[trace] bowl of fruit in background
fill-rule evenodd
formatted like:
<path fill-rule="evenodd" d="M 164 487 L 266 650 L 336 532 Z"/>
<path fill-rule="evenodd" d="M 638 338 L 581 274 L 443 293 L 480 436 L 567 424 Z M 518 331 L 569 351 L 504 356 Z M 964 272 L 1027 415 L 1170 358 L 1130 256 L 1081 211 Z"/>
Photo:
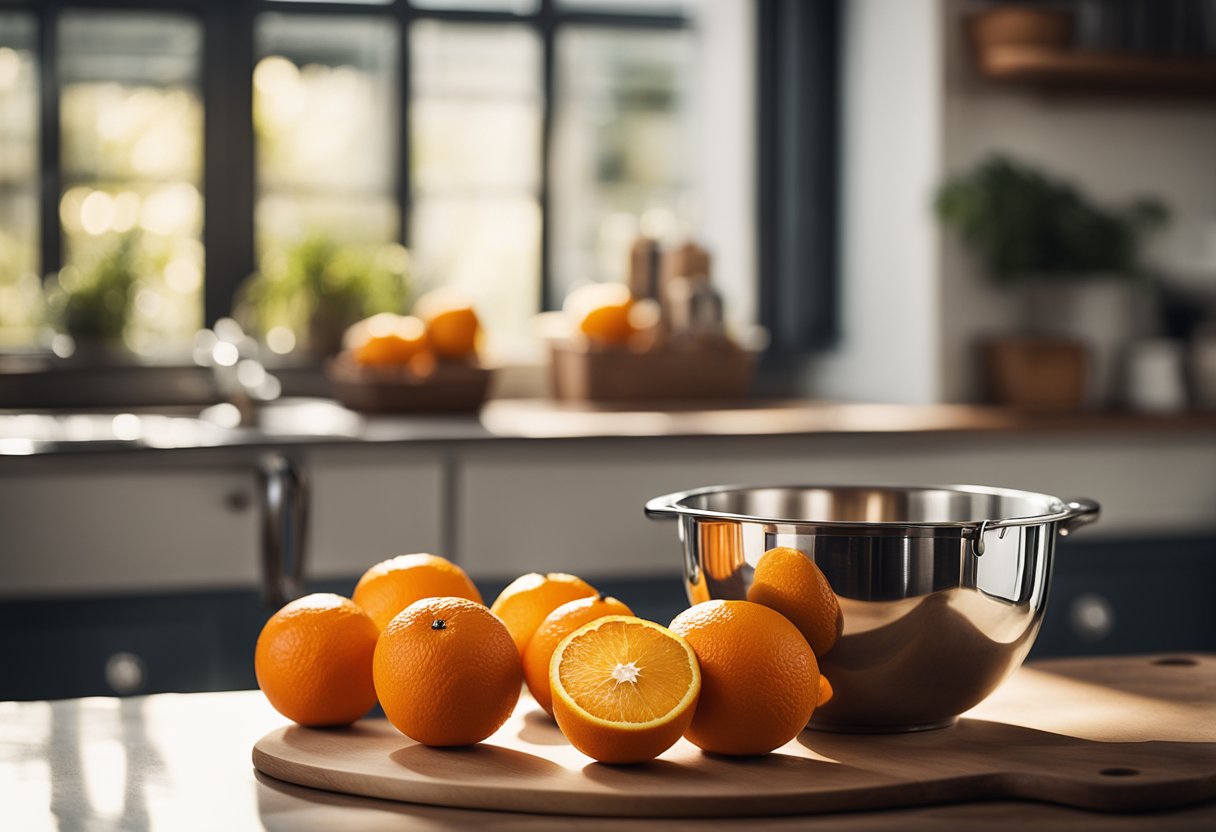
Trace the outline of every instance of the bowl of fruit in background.
<path fill-rule="evenodd" d="M 737 401 L 746 397 L 752 382 L 757 354 L 767 345 L 767 332 L 758 326 L 737 334 L 727 325 L 723 296 L 711 283 L 709 254 L 691 242 L 662 252 L 655 241 L 641 239 L 635 244 L 628 283 L 590 283 L 569 292 L 560 312 L 543 313 L 540 330 L 549 346 L 551 384 L 554 398 L 563 401 L 604 403 Z"/>
<path fill-rule="evenodd" d="M 343 351 L 325 364 L 325 373 L 334 397 L 351 410 L 373 413 L 470 412 L 480 409 L 486 398 L 492 373 L 479 359 L 480 321 L 470 301 L 450 290 L 439 290 L 419 298 L 411 315 L 379 314 L 352 325 L 343 336 Z"/>
<path fill-rule="evenodd" d="M 657 497 L 645 505 L 650 518 L 677 519 L 689 602 L 752 601 L 776 610 L 798 627 L 815 653 L 818 668 L 830 681 L 834 696 L 815 710 L 811 727 L 848 732 L 904 732 L 947 726 L 986 697 L 1021 664 L 1035 640 L 1045 610 L 1055 539 L 1098 518 L 1099 504 L 1088 500 L 1066 500 L 1039 493 L 981 486 L 713 486 Z"/>

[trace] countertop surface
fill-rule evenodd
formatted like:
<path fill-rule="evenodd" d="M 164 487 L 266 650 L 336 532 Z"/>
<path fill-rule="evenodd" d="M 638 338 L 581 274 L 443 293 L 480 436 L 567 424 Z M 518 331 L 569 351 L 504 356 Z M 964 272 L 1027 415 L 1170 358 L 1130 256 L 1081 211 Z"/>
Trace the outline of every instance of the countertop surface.
<path fill-rule="evenodd" d="M 1047 433 L 1064 434 L 1117 433 L 1158 434 L 1184 432 L 1216 434 L 1216 411 L 1156 415 L 1126 412 L 1024 413 L 1001 408 L 966 405 L 909 405 L 757 400 L 745 403 L 617 408 L 556 403 L 548 400 L 510 399 L 490 401 L 479 414 L 440 416 L 369 416 L 356 413 L 326 399 L 285 399 L 262 408 L 254 425 L 237 425 L 239 414 L 232 405 L 218 405 L 200 412 L 21 413 L 0 410 L 0 456 L 58 453 L 359 442 L 426 443 L 507 440 L 784 436 L 836 434 Z"/>
<path fill-rule="evenodd" d="M 1216 829 L 1216 801 L 1152 815 L 1099 814 L 1043 804 L 1002 801 L 890 811 L 731 821 L 575 818 L 446 809 L 346 796 L 292 786 L 255 774 L 250 762 L 251 747 L 258 738 L 284 722 L 257 691 L 225 693 L 167 694 L 124 699 L 98 698 L 44 702 L 0 702 L 0 804 L 8 829 L 161 829 L 290 830 L 367 829 L 609 830 L 802 829 L 993 829 Z M 1045 661 L 1029 665 L 972 713 L 980 719 L 1016 706 L 1022 674 L 1052 673 L 1065 681 L 1061 695 L 1084 695 L 1066 684 L 1069 668 L 1083 661 L 1093 670 L 1109 659 Z M 1129 680 L 1125 663 L 1118 674 L 1107 674 L 1113 689 L 1146 699 L 1144 723 L 1120 729 L 1152 741 L 1169 719 L 1155 717 L 1151 697 L 1144 697 L 1144 681 Z M 1191 741 L 1213 741 L 1215 726 L 1196 723 Z M 1186 657 L 1171 657 L 1161 668 L 1170 673 L 1186 674 Z M 1143 656 L 1145 666 L 1160 659 Z M 1199 700 L 1213 692 L 1196 690 Z"/>

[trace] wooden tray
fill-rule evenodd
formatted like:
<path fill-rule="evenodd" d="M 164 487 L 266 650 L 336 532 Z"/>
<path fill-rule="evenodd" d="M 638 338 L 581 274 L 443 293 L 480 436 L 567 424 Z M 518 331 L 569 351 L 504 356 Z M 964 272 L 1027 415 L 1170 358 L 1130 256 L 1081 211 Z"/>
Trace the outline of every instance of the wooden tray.
<path fill-rule="evenodd" d="M 335 399 L 351 410 L 369 413 L 402 413 L 475 412 L 484 404 L 492 371 L 474 364 L 456 361 L 441 361 L 435 364 L 433 372 L 421 377 L 405 367 L 364 368 L 343 357 L 338 357 L 326 362 L 325 373 Z"/>
<path fill-rule="evenodd" d="M 253 747 L 253 764 L 263 774 L 300 785 L 344 793 L 442 806 L 549 814 L 660 817 L 710 817 L 803 814 L 1006 798 L 1034 800 L 1104 811 L 1149 811 L 1216 798 L 1216 656 L 1182 656 L 1163 659 L 1139 657 L 1050 661 L 1022 669 L 993 696 L 951 728 L 912 734 L 861 736 L 807 731 L 772 755 L 743 759 L 706 755 L 683 740 L 653 763 L 611 767 L 592 761 L 569 746 L 551 720 L 525 695 L 509 723 L 486 742 L 466 749 L 430 749 L 410 741 L 382 720 L 366 720 L 347 729 L 319 730 L 290 726 L 272 731 Z"/>
<path fill-rule="evenodd" d="M 556 342 L 551 345 L 551 370 L 553 394 L 557 400 L 607 402 L 737 400 L 747 396 L 754 371 L 754 355 L 735 346 L 724 345 L 702 350 L 661 350 L 639 353 L 623 348 L 580 349 L 570 344 Z"/>

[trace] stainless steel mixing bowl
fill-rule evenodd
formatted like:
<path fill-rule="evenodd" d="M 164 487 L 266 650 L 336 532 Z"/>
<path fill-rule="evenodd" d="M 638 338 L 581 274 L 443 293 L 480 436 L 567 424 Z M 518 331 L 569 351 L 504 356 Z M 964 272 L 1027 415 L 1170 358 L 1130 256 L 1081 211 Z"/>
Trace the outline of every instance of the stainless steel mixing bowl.
<path fill-rule="evenodd" d="M 1056 537 L 1098 519 L 1099 504 L 1085 499 L 1067 500 L 1039 493 L 971 485 L 944 486 L 715 486 L 661 496 L 646 503 L 646 514 L 653 518 L 677 518 L 689 600 L 746 599 L 756 564 L 765 552 L 778 546 L 800 549 L 819 567 L 840 602 L 839 638 L 818 662 L 836 694 L 815 712 L 811 725 L 820 729 L 861 732 L 911 731 L 945 726 L 989 695 L 1024 659 L 1036 636 L 1044 613 Z"/>

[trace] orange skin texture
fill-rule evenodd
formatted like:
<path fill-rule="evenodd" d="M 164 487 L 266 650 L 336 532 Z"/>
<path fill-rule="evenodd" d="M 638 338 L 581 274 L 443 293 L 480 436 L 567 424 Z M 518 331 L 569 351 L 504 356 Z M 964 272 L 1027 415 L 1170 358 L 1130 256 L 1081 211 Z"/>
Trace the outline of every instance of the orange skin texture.
<path fill-rule="evenodd" d="M 655 758 L 675 744 L 688 729 L 697 707 L 696 702 L 670 722 L 639 730 L 615 732 L 605 730 L 602 726 L 587 722 L 578 718 L 564 700 L 558 698 L 553 700 L 553 715 L 563 734 L 577 750 L 601 763 L 616 764 L 628 764 L 644 762 Z"/>
<path fill-rule="evenodd" d="M 255 650 L 255 671 L 259 686 L 273 707 L 285 717 L 305 726 L 333 726 L 350 724 L 362 717 L 375 705 L 376 697 L 372 676 L 372 660 L 379 631 L 369 616 L 350 600 L 333 594 L 320 593 L 306 596 L 286 605 L 269 619 L 260 633 Z"/>
<path fill-rule="evenodd" d="M 669 628 L 689 641 L 701 664 L 702 688 L 696 712 L 684 737 L 705 751 L 731 755 L 755 755 L 767 753 L 793 739 L 806 727 L 819 699 L 820 675 L 815 655 L 797 628 L 782 615 L 765 606 L 746 601 L 715 600 L 695 605 L 675 618 Z"/>
<path fill-rule="evenodd" d="M 835 694 L 828 679 L 826 676 L 821 675 L 819 679 L 819 687 L 816 707 L 823 705 L 830 701 Z"/>
<path fill-rule="evenodd" d="M 506 627 L 482 605 L 463 598 L 444 597 L 419 600 L 397 615 L 383 631 L 375 648 L 373 670 L 376 691 L 387 719 L 406 736 L 428 746 L 463 746 L 481 742 L 499 729 L 512 714 L 522 687 L 522 664 Z"/>
<path fill-rule="evenodd" d="M 572 708 L 563 696 L 553 696 L 553 714 L 560 730 L 576 749 L 601 763 L 616 764 L 629 764 L 645 762 L 654 759 L 675 744 L 688 730 L 699 704 L 696 696 L 682 711 L 666 722 L 640 729 L 611 728 L 588 720 Z M 555 655 L 551 672 L 555 674 L 560 660 Z M 605 619 L 621 620 L 619 616 L 605 616 Z M 703 685 L 703 676 L 697 683 L 699 687 Z M 583 628 L 594 627 L 595 621 Z"/>
<path fill-rule="evenodd" d="M 452 596 L 463 598 L 483 604 L 482 597 L 470 578 L 461 568 L 443 558 L 430 554 L 421 553 L 400 556 L 383 561 L 368 569 L 357 583 L 353 595 L 354 602 L 368 612 L 378 628 L 383 630 L 397 614 L 418 600 L 431 597 Z"/>
<path fill-rule="evenodd" d="M 425 319 L 426 327 L 427 341 L 432 351 L 440 358 L 455 359 L 464 359 L 476 352 L 477 339 L 480 331 L 480 322 L 474 310 L 470 307 L 458 307 L 440 310 Z"/>
<path fill-rule="evenodd" d="M 365 366 L 400 366 L 408 364 L 417 355 L 426 349 L 426 338 L 408 339 L 396 334 L 373 336 L 353 351 L 353 358 L 359 364 Z"/>
<path fill-rule="evenodd" d="M 545 575 L 529 573 L 519 577 L 505 588 L 491 606 L 490 610 L 503 621 L 515 642 L 521 658 L 530 640 L 547 616 L 558 607 L 570 601 L 599 594 L 593 587 L 576 576 L 563 573 L 549 573 Z"/>
<path fill-rule="evenodd" d="M 602 597 L 597 595 L 577 599 L 559 606 L 548 615 L 529 641 L 523 655 L 524 676 L 529 692 L 547 713 L 553 715 L 553 702 L 549 679 L 550 664 L 553 653 L 564 638 L 587 623 L 608 615 L 619 615 L 632 616 L 632 611 L 623 603 L 613 597 Z"/>
<path fill-rule="evenodd" d="M 757 564 L 752 585 L 748 592 L 748 600 L 768 606 L 785 616 L 800 630 L 817 657 L 825 656 L 835 645 L 843 626 L 843 619 L 837 598 L 821 570 L 801 551 L 786 547 L 778 547 L 764 553 Z"/>
<path fill-rule="evenodd" d="M 634 333 L 635 329 L 630 320 L 630 314 L 633 304 L 632 300 L 624 303 L 600 306 L 589 310 L 579 322 L 579 329 L 592 343 L 615 346 L 624 345 Z"/>

